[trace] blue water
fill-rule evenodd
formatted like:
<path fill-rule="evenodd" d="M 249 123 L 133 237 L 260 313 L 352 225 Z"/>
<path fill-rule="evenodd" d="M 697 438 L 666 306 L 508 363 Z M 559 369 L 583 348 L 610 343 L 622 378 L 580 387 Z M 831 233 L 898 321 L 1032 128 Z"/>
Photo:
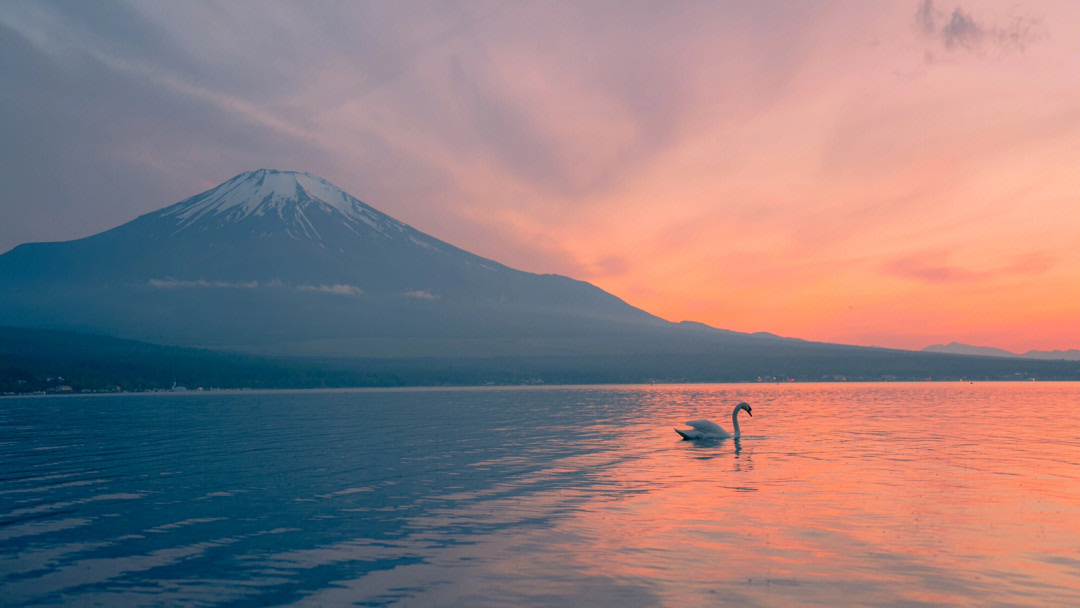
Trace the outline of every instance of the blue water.
<path fill-rule="evenodd" d="M 0 400 L 0 604 L 16 606 L 416 605 L 420 606 L 709 605 L 1080 605 L 1080 384 L 907 384 L 749 385 L 204 393 L 10 398 Z M 730 409 L 739 399 L 751 402 L 755 416 L 741 418 L 744 438 L 702 443 L 680 441 L 671 427 L 706 416 L 730 429 Z"/>

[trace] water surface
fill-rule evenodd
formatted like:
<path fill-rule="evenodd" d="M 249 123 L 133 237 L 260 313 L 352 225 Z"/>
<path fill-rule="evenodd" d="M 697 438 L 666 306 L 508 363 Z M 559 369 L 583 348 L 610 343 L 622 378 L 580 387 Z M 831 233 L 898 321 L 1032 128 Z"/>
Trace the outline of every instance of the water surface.
<path fill-rule="evenodd" d="M 543 606 L 609 604 L 622 606 L 747 605 L 1080 605 L 1080 385 L 1041 383 L 821 384 L 338 391 L 9 398 L 0 400 L 0 605 L 294 605 Z M 702 443 L 680 441 L 671 427 L 706 416 L 730 429 L 730 409 L 740 399 L 752 403 L 754 418 L 741 418 L 744 438 Z"/>

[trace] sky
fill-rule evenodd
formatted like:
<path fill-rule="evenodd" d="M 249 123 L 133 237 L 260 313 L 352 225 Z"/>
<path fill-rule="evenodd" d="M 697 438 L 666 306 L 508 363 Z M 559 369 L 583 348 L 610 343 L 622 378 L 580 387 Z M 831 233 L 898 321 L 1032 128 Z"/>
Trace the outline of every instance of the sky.
<path fill-rule="evenodd" d="M 212 187 L 242 172 L 259 168 L 306 171 L 321 176 L 377 209 L 447 242 L 521 270 L 566 275 L 592 283 L 662 318 L 822 341 L 912 349 L 953 341 L 1011 349 L 1080 349 L 1080 2 L 957 2 L 490 2 L 64 2 L 4 0 L 0 10 L 0 253 L 24 242 L 67 240 L 89 236 Z"/>

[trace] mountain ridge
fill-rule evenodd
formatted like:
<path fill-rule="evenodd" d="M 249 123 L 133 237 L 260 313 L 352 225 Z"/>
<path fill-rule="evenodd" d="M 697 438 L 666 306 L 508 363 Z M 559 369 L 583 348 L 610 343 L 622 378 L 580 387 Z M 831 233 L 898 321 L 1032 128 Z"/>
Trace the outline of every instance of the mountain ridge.
<path fill-rule="evenodd" d="M 1018 353 L 998 348 L 968 345 L 954 341 L 948 344 L 939 344 L 927 346 L 922 352 L 984 356 L 1047 360 L 1059 360 L 1080 361 L 1080 350 L 1075 349 L 1042 351 L 1038 350 L 1030 350 L 1024 353 Z"/>
<path fill-rule="evenodd" d="M 807 343 L 781 355 L 759 343 L 743 349 L 656 357 L 646 355 L 576 356 L 521 356 L 470 358 L 415 357 L 408 359 L 374 359 L 267 357 L 161 345 L 74 332 L 0 326 L 0 395 L 45 391 L 61 392 L 65 385 L 72 391 L 175 390 L 178 385 L 193 388 L 299 388 L 389 386 L 655 383 L 838 380 L 879 381 L 936 379 L 1023 380 L 1080 380 L 1075 363 L 1063 361 L 1039 361 L 855 348 Z"/>

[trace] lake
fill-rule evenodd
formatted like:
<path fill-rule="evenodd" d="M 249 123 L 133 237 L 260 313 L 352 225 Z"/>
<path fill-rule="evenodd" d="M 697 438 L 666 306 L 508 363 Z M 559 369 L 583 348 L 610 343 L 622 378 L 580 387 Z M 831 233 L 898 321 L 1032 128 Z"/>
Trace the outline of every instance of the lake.
<path fill-rule="evenodd" d="M 0 605 L 237 606 L 243 605 L 568 606 L 1080 605 L 1080 383 L 998 383 L 709 385 L 202 393 L 0 398 Z M 753 406 L 753 417 L 740 416 L 743 438 L 707 442 L 682 441 L 672 428 L 706 416 L 730 430 L 732 406 L 743 399 Z"/>

